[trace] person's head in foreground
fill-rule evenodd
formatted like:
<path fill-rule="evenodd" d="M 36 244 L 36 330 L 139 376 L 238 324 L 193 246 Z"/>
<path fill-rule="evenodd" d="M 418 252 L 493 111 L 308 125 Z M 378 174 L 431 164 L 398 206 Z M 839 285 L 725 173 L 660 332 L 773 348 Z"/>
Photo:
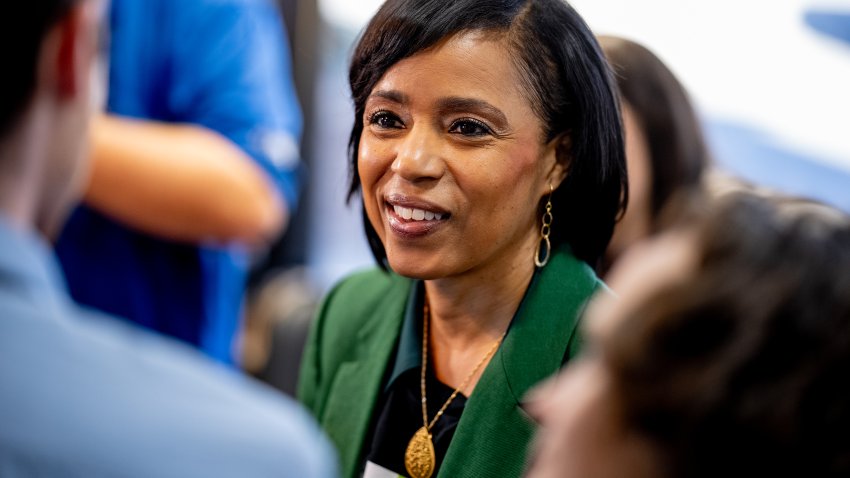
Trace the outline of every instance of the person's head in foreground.
<path fill-rule="evenodd" d="M 642 246 L 613 271 L 611 286 L 622 293 L 620 300 L 601 300 L 593 305 L 587 320 L 588 352 L 547 389 L 540 391 L 533 409 L 543 426 L 529 477 L 628 477 L 679 478 L 731 476 L 788 476 L 829 477 L 850 476 L 850 441 L 846 437 L 850 418 L 850 217 L 826 206 L 802 200 L 734 194 L 720 201 L 719 207 L 694 224 L 679 227 Z"/>
<path fill-rule="evenodd" d="M 703 173 L 709 165 L 709 153 L 703 137 L 702 127 L 685 89 L 663 62 L 649 50 L 638 43 L 619 37 L 603 35 L 598 37 L 601 47 L 615 74 L 620 95 L 624 127 L 629 184 L 629 208 L 617 224 L 605 257 L 605 268 L 609 267 L 632 245 L 645 238 L 661 231 L 661 211 L 677 193 L 698 190 L 701 186 Z"/>
<path fill-rule="evenodd" d="M 312 420 L 292 402 L 211 363 L 189 347 L 147 333 L 105 315 L 75 305 L 60 275 L 57 262 L 45 240 L 60 229 L 71 206 L 80 199 L 84 182 L 88 126 L 98 90 L 93 87 L 99 50 L 97 30 L 107 2 L 99 0 L 29 0 L 4 4 L 4 13 L 14 26 L 0 30 L 0 41 L 6 46 L 0 106 L 0 366 L 0 477 L 186 477 L 281 476 L 329 478 L 336 475 L 331 451 Z"/>
<path fill-rule="evenodd" d="M 552 206 L 551 247 L 569 243 L 575 256 L 595 267 L 610 238 L 616 216 L 620 212 L 626 182 L 617 101 L 611 87 L 608 69 L 593 36 L 575 11 L 561 0 L 463 1 L 456 2 L 395 0 L 386 2 L 368 26 L 355 51 L 349 75 L 355 107 L 355 122 L 350 141 L 352 176 L 351 193 L 362 192 L 368 240 L 379 263 L 406 277 L 436 279 L 486 271 L 502 274 L 517 269 L 530 278 L 535 250 L 540 242 L 541 219 L 550 196 Z"/>

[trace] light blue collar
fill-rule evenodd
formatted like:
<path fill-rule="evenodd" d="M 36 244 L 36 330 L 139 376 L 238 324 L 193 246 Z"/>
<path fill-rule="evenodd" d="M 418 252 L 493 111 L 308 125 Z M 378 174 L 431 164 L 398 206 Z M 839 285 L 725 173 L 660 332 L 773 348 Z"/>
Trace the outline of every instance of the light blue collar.
<path fill-rule="evenodd" d="M 59 317 L 64 316 L 61 312 L 70 303 L 63 276 L 51 248 L 42 237 L 33 232 L 17 228 L 5 217 L 0 214 L 0 300 L 24 303 L 28 306 L 42 310 L 46 308 L 51 310 L 50 316 Z"/>

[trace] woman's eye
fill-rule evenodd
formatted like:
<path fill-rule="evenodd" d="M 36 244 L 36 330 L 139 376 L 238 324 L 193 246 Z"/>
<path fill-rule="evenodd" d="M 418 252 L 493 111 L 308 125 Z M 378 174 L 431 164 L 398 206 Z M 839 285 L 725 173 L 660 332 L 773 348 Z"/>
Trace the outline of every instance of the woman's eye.
<path fill-rule="evenodd" d="M 386 129 L 395 129 L 403 127 L 403 125 L 397 116 L 387 111 L 378 111 L 370 116 L 369 121 L 369 125 L 376 125 L 381 128 Z"/>
<path fill-rule="evenodd" d="M 457 133 L 464 136 L 473 137 L 479 137 L 493 134 L 492 133 L 491 129 L 483 123 L 479 121 L 471 119 L 464 119 L 453 122 L 448 132 Z"/>

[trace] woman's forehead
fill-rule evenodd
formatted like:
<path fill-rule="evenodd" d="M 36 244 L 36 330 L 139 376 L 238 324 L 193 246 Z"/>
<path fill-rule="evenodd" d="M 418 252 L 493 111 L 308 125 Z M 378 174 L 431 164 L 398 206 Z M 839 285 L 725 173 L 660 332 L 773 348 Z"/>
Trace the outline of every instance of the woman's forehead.
<path fill-rule="evenodd" d="M 391 90 L 401 92 L 413 101 L 418 97 L 442 97 L 447 96 L 470 97 L 479 97 L 492 100 L 509 100 L 521 96 L 520 77 L 512 60 L 506 43 L 501 37 L 474 31 L 450 36 L 432 47 L 401 60 L 390 67 L 376 84 L 372 91 Z"/>
<path fill-rule="evenodd" d="M 428 49 L 400 61 L 388 69 L 372 90 L 366 104 L 367 109 L 379 105 L 400 105 L 414 113 L 439 114 L 466 113 L 483 117 L 493 122 L 492 126 L 505 132 L 510 131 L 523 135 L 528 134 L 539 140 L 545 129 L 540 119 L 536 114 L 505 44 L 505 40 L 500 36 L 478 32 L 468 32 L 453 36 Z M 388 95 L 394 101 L 386 102 Z"/>

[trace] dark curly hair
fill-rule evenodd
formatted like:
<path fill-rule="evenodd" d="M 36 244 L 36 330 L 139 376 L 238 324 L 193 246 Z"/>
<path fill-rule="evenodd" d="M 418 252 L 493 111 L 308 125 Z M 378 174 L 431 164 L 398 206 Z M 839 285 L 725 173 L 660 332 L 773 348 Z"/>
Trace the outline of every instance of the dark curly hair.
<path fill-rule="evenodd" d="M 689 278 L 666 288 L 634 309 L 605 342 L 604 357 L 612 373 L 615 393 L 628 424 L 656 444 L 670 477 L 685 478 L 753 476 L 850 477 L 850 349 L 850 217 L 814 202 L 796 199 L 767 199 L 740 193 L 723 200 L 719 208 L 693 226 L 698 242 L 699 260 Z"/>

